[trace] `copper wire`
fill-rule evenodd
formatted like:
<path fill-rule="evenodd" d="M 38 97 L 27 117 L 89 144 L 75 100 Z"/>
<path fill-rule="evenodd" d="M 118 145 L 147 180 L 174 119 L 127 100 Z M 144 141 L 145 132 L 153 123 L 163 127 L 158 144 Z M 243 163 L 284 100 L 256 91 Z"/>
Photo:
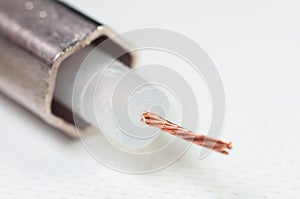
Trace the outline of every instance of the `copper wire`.
<path fill-rule="evenodd" d="M 164 119 L 158 115 L 150 112 L 145 112 L 141 120 L 142 121 L 146 124 L 150 126 L 159 128 L 163 131 L 171 134 L 185 140 L 193 143 L 213 150 L 224 154 L 228 154 L 227 150 L 232 148 L 232 143 L 229 141 L 211 138 L 207 136 L 193 132 L 173 123 L 169 121 Z"/>

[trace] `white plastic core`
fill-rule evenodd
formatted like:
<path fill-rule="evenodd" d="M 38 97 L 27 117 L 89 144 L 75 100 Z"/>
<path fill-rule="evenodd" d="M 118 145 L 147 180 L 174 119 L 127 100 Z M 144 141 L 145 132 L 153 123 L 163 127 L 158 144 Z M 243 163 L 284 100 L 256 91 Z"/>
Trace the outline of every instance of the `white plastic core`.
<path fill-rule="evenodd" d="M 63 105 L 69 108 L 87 122 L 91 124 L 103 132 L 112 142 L 129 150 L 138 150 L 144 148 L 154 140 L 158 135 L 160 131 L 158 129 L 147 126 L 140 121 L 143 113 L 147 111 L 151 111 L 164 116 L 168 111 L 169 103 L 168 99 L 163 92 L 153 85 L 148 83 L 137 75 L 128 67 L 118 61 L 114 61 L 114 63 L 108 66 L 107 63 L 111 63 L 112 58 L 100 49 L 94 49 L 91 57 L 89 57 L 81 64 L 82 61 L 93 47 L 90 46 L 63 62 L 58 73 L 56 89 L 55 90 L 55 99 Z"/>

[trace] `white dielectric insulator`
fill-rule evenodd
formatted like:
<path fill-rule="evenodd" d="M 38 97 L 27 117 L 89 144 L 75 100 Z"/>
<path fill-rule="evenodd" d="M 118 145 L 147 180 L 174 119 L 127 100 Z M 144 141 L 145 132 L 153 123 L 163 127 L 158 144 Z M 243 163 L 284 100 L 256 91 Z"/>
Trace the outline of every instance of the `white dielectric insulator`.
<path fill-rule="evenodd" d="M 67 107 L 87 122 L 99 129 L 105 136 L 115 144 L 130 150 L 136 150 L 144 148 L 149 144 L 158 136 L 159 132 L 157 129 L 146 126 L 140 121 L 144 112 L 153 111 L 161 115 L 165 115 L 168 110 L 169 103 L 168 99 L 163 92 L 137 75 L 128 67 L 118 61 L 113 61 L 113 58 L 101 50 L 97 49 L 93 50 L 92 54 L 86 58 L 84 62 L 80 64 L 86 55 L 93 47 L 87 47 L 87 48 L 66 60 L 62 65 L 59 71 L 55 91 L 55 99 L 63 105 Z"/>

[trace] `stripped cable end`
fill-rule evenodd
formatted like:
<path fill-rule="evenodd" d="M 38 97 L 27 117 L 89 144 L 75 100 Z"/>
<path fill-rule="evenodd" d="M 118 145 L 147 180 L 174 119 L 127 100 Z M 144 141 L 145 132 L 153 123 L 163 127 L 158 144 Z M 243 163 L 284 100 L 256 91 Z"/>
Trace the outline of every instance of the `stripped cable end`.
<path fill-rule="evenodd" d="M 166 120 L 158 115 L 150 112 L 144 112 L 141 121 L 150 126 L 159 128 L 163 131 L 180 138 L 193 143 L 197 145 L 202 146 L 227 155 L 229 153 L 228 150 L 233 148 L 232 147 L 232 143 L 229 141 L 219 139 L 211 138 L 207 136 L 193 132 L 171 122 L 167 120 Z"/>

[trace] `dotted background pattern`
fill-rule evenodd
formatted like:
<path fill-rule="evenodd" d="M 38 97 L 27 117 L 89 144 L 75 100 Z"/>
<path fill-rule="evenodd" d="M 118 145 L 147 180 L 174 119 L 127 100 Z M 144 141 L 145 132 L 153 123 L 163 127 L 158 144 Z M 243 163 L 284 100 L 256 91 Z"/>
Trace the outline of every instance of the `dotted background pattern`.
<path fill-rule="evenodd" d="M 199 160 L 199 148 L 193 147 L 180 159 L 168 168 L 157 172 L 143 175 L 136 175 L 120 173 L 105 167 L 91 157 L 85 150 L 79 141 L 72 141 L 59 132 L 44 124 L 40 120 L 1 95 L 0 99 L 1 115 L 0 166 L 0 198 L 100 198 L 214 198 L 299 198 L 300 194 L 299 184 L 300 180 L 299 166 L 300 162 L 296 152 L 300 137 L 298 132 L 283 138 L 282 132 L 269 130 L 275 128 L 270 124 L 266 124 L 263 130 L 265 134 L 256 133 L 251 124 L 246 121 L 243 128 L 239 128 L 235 125 L 231 128 L 225 128 L 227 133 L 222 136 L 233 138 L 234 146 L 232 153 L 228 156 L 213 153 L 203 160 Z"/>

